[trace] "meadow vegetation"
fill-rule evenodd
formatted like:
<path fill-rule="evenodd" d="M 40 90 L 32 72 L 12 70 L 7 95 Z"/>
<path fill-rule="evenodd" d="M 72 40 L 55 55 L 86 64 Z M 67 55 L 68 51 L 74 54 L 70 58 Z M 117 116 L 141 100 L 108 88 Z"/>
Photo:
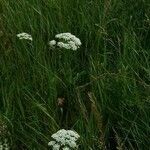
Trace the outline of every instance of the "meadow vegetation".
<path fill-rule="evenodd" d="M 71 129 L 77 131 L 80 136 L 79 144 L 79 149 L 84 150 L 148 150 L 150 147 L 150 50 L 150 4 L 149 0 L 13 0 L 0 0 L 0 139 L 4 141 L 6 137 L 12 150 L 44 150 L 48 149 L 48 143 L 51 139 L 51 135 L 60 129 Z M 53 39 L 55 35 L 64 32 L 69 32 L 81 39 L 82 45 L 77 51 L 52 49 L 49 48 L 48 42 Z M 34 41 L 19 40 L 16 35 L 21 32 L 25 32 L 32 35 Z M 62 105 L 61 107 L 59 101 L 63 99 Z M 5 129 L 2 128 L 5 123 Z"/>

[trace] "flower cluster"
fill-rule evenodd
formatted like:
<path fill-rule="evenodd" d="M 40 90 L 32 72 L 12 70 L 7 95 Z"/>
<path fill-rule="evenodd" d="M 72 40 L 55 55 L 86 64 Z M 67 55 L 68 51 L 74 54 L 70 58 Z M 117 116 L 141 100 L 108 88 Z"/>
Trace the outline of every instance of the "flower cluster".
<path fill-rule="evenodd" d="M 77 36 L 70 34 L 72 33 L 62 33 L 58 34 L 54 37 L 60 41 L 58 42 L 57 42 L 54 40 L 50 41 L 49 43 L 50 47 L 58 46 L 60 48 L 75 50 L 77 50 L 79 47 L 80 49 L 81 43 L 80 39 L 76 37 Z"/>
<path fill-rule="evenodd" d="M 32 41 L 33 40 L 31 35 L 30 35 L 27 33 L 20 33 L 16 35 L 18 36 L 17 37 L 21 40 L 24 39 Z"/>
<path fill-rule="evenodd" d="M 72 33 L 61 33 L 56 35 L 55 36 L 56 40 L 53 40 L 49 41 L 49 45 L 51 48 L 55 48 L 56 46 L 60 48 L 69 49 L 74 50 L 74 51 L 78 49 L 79 47 L 80 49 L 81 43 L 80 39 L 76 37 L 77 36 L 70 34 Z M 17 34 L 17 37 L 21 40 L 23 39 L 32 41 L 33 40 L 31 35 L 27 33 L 23 33 L 25 32 Z M 59 42 L 56 42 L 57 41 Z"/>
<path fill-rule="evenodd" d="M 59 149 L 65 150 L 76 149 L 78 148 L 78 144 L 77 146 L 76 142 L 80 136 L 79 135 L 79 134 L 74 131 L 70 130 L 61 129 L 60 131 L 59 129 L 59 131 L 55 133 L 51 136 L 54 140 L 49 142 L 48 145 L 53 147 L 53 150 L 61 150 Z"/>

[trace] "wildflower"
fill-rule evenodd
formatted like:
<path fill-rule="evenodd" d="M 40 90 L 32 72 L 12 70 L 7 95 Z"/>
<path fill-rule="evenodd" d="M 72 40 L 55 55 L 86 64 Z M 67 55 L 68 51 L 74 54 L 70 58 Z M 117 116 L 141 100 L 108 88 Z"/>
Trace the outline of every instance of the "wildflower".
<path fill-rule="evenodd" d="M 54 144 L 53 146 L 53 150 L 59 150 L 60 149 L 60 145 L 58 144 Z"/>
<path fill-rule="evenodd" d="M 56 45 L 56 41 L 55 40 L 51 40 L 50 42 L 49 40 L 49 45 L 50 47 L 54 47 Z"/>
<path fill-rule="evenodd" d="M 76 51 L 79 47 L 80 49 L 81 43 L 80 39 L 76 37 L 77 36 L 70 34 L 72 33 L 62 33 L 55 35 L 55 38 L 59 40 L 57 43 L 55 40 L 50 41 L 49 44 L 51 46 L 55 46 L 55 45 L 59 47 L 59 48 L 70 49 L 75 51 L 75 49 Z"/>
<path fill-rule="evenodd" d="M 70 130 L 68 130 L 62 129 L 58 131 L 51 136 L 54 140 L 49 142 L 48 145 L 53 147 L 53 150 L 55 150 L 57 146 L 58 150 L 60 149 L 58 148 L 62 148 L 64 150 L 69 150 L 70 148 L 72 149 L 76 149 L 78 148 L 78 144 L 77 146 L 76 142 L 80 136 L 79 135 L 79 134 L 74 131 Z"/>
<path fill-rule="evenodd" d="M 59 33 L 61 34 L 57 34 L 55 37 L 55 38 L 62 39 L 66 40 L 66 41 L 70 39 L 72 35 L 71 33 Z"/>
<path fill-rule="evenodd" d="M 70 34 L 72 33 L 59 33 L 61 34 L 57 34 L 55 37 L 55 38 L 62 39 L 66 41 L 70 41 L 74 42 L 76 46 L 81 46 L 81 42 L 80 39 L 76 37 L 77 36 Z"/>
<path fill-rule="evenodd" d="M 58 42 L 57 45 L 58 47 L 66 49 L 71 49 L 70 45 L 66 43 L 60 42 Z"/>
<path fill-rule="evenodd" d="M 61 150 L 70 150 L 70 148 L 66 147 L 65 147 Z"/>
<path fill-rule="evenodd" d="M 48 144 L 48 146 L 52 146 L 55 145 L 56 142 L 54 141 L 50 141 Z"/>
<path fill-rule="evenodd" d="M 20 33 L 16 35 L 18 36 L 17 37 L 21 40 L 24 39 L 32 41 L 33 40 L 31 35 L 30 35 L 27 33 Z"/>

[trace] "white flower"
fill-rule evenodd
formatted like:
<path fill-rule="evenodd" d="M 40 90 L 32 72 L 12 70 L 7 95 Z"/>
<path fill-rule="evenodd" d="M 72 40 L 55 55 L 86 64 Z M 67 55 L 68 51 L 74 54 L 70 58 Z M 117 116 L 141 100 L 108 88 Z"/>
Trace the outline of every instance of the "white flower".
<path fill-rule="evenodd" d="M 61 150 L 70 150 L 70 148 L 66 147 L 65 147 Z"/>
<path fill-rule="evenodd" d="M 70 140 L 68 144 L 70 147 L 75 148 L 77 147 L 77 145 L 75 141 Z"/>
<path fill-rule="evenodd" d="M 77 36 L 70 34 L 72 33 L 62 33 L 55 35 L 55 38 L 59 40 L 57 43 L 55 40 L 50 41 L 49 44 L 51 47 L 55 45 L 56 45 L 60 48 L 69 49 L 76 51 L 74 50 L 77 50 L 79 47 L 80 49 L 81 43 L 80 39 L 76 37 Z"/>
<path fill-rule="evenodd" d="M 55 40 L 51 40 L 50 42 L 49 40 L 49 45 L 50 47 L 54 47 L 56 45 L 56 41 Z"/>
<path fill-rule="evenodd" d="M 53 146 L 53 148 L 57 146 L 54 145 L 59 145 L 61 149 L 63 145 L 64 146 L 66 147 L 63 147 L 67 149 L 66 150 L 70 149 L 69 148 L 69 147 L 73 149 L 77 149 L 78 146 L 77 146 L 76 142 L 80 136 L 79 135 L 77 132 L 70 130 L 66 130 L 62 129 L 58 131 L 51 136 L 55 141 L 52 141 L 48 143 L 49 146 Z M 64 148 L 63 150 L 65 150 Z"/>
<path fill-rule="evenodd" d="M 55 145 L 56 142 L 54 141 L 50 141 L 48 144 L 48 146 L 52 146 Z"/>
<path fill-rule="evenodd" d="M 62 42 L 58 42 L 57 45 L 58 47 L 66 49 L 71 49 L 71 48 L 70 44 L 64 43 Z"/>
<path fill-rule="evenodd" d="M 70 41 L 68 43 L 71 49 L 73 50 L 77 50 L 78 48 L 75 43 L 76 42 Z"/>
<path fill-rule="evenodd" d="M 56 38 L 66 40 L 66 41 L 71 39 L 72 35 L 71 33 L 61 33 L 59 34 L 58 34 L 54 37 Z"/>
<path fill-rule="evenodd" d="M 77 45 L 75 46 L 79 46 L 77 47 L 81 46 L 81 42 L 80 39 L 74 36 L 72 36 L 71 40 Z"/>
<path fill-rule="evenodd" d="M 0 150 L 3 150 L 3 146 L 4 145 L 0 144 Z"/>
<path fill-rule="evenodd" d="M 73 137 L 77 139 L 76 140 L 81 136 L 76 132 L 71 130 L 68 130 L 68 134 Z"/>
<path fill-rule="evenodd" d="M 27 33 L 20 33 L 18 35 L 17 33 L 17 37 L 21 40 L 22 39 L 24 39 L 32 41 L 33 40 L 31 35 L 30 35 Z"/>
<path fill-rule="evenodd" d="M 54 146 L 53 144 L 53 150 L 59 150 L 60 149 L 60 145 L 59 144 L 55 144 Z"/>

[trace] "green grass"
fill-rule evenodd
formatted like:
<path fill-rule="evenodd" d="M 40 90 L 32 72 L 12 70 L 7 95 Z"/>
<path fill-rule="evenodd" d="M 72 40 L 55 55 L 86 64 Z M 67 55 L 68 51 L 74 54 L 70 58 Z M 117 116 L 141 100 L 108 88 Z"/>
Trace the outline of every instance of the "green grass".
<path fill-rule="evenodd" d="M 129 1 L 121 0 L 56 0 L 0 0 L 0 93 L 0 110 L 1 116 L 7 125 L 10 133 L 9 137 L 12 149 L 33 150 L 43 150 L 48 149 L 47 144 L 52 134 L 61 128 L 72 129 L 76 130 L 81 136 L 80 145 L 80 150 L 116 149 L 120 150 L 124 149 L 131 150 L 148 150 L 150 146 L 149 140 L 150 136 L 150 35 L 150 4 L 149 0 L 127 0 Z M 48 49 L 48 41 L 54 39 L 55 35 L 62 32 L 69 32 L 80 38 L 82 42 L 82 47 L 77 51 L 70 51 L 66 50 L 60 51 Z M 67 102 L 66 113 L 63 120 L 57 103 L 57 97 L 65 97 Z M 32 34 L 33 38 L 33 43 L 17 40 L 16 33 L 25 32 Z"/>

